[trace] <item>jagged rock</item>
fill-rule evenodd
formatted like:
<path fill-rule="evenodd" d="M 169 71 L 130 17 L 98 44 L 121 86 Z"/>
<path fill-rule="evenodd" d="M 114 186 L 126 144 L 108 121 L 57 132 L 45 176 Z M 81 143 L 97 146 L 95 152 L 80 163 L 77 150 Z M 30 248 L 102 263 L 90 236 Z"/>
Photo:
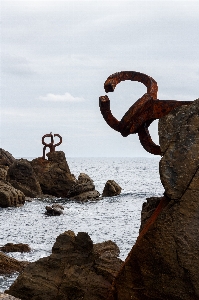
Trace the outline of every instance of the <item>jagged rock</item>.
<path fill-rule="evenodd" d="M 183 106 L 179 109 L 176 109 L 168 115 L 160 119 L 159 125 L 160 141 L 161 149 L 163 156 L 160 162 L 160 177 L 166 193 L 169 198 L 174 199 L 179 199 L 185 192 L 189 184 L 196 173 L 199 165 L 199 141 L 198 143 L 199 135 L 199 99 L 193 102 L 193 104 L 187 106 Z"/>
<path fill-rule="evenodd" d="M 9 167 L 7 175 L 7 179 L 15 188 L 20 190 L 21 191 L 25 194 L 25 196 L 34 198 L 35 197 L 39 196 L 42 192 L 40 186 L 33 169 L 29 161 L 25 159 L 20 159 L 18 160 L 17 160 Z"/>
<path fill-rule="evenodd" d="M 8 256 L 2 252 L 0 250 L 0 274 L 10 274 L 16 272 L 21 272 L 28 264 L 28 262 L 23 261 L 19 261 L 15 259 Z"/>
<path fill-rule="evenodd" d="M 112 281 L 121 266 L 122 262 L 119 258 L 117 258 L 119 251 L 118 247 L 111 241 L 94 245 L 92 241 L 87 233 L 81 232 L 76 235 L 71 231 L 67 231 L 58 236 L 52 250 L 52 254 L 48 257 L 42 258 L 35 262 L 29 264 L 22 274 L 19 275 L 19 276 L 6 293 L 25 300 L 37 299 L 44 300 L 49 300 L 70 299 L 77 300 L 81 299 L 88 300 L 103 300 L 107 299 L 108 290 L 111 286 Z"/>
<path fill-rule="evenodd" d="M 167 299 L 176 300 L 199 300 L 199 274 L 198 270 L 199 258 L 199 232 L 198 228 L 199 212 L 199 133 L 199 100 L 196 100 L 193 104 L 179 108 L 159 120 L 159 137 L 161 150 L 163 156 L 160 163 L 160 172 L 162 183 L 165 188 L 165 197 L 150 201 L 144 207 L 143 214 L 146 212 L 143 228 L 136 242 L 116 278 L 109 296 L 108 300 L 151 300 L 163 300 Z"/>
<path fill-rule="evenodd" d="M 63 151 L 56 151 L 47 153 L 48 160 L 41 158 L 37 158 L 32 160 L 31 164 L 33 168 L 41 187 L 43 193 L 51 195 L 58 197 L 67 197 L 68 192 L 76 180 L 73 174 L 71 173 L 66 160 L 65 155 Z"/>
<path fill-rule="evenodd" d="M 2 165 L 9 166 L 15 162 L 15 159 L 9 152 L 4 150 L 5 149 L 0 148 L 0 165 Z"/>
<path fill-rule="evenodd" d="M 64 207 L 61 205 L 57 203 L 55 204 L 54 204 L 51 206 L 46 206 L 46 214 L 49 215 L 54 216 L 63 214 Z"/>
<path fill-rule="evenodd" d="M 120 194 L 122 189 L 121 188 L 114 180 L 108 180 L 105 185 L 102 195 L 102 197 L 109 197 L 116 196 Z"/>
<path fill-rule="evenodd" d="M 95 190 L 95 186 L 92 179 L 86 174 L 82 173 L 79 174 L 78 179 L 73 185 L 69 191 L 67 197 L 68 197 L 72 200 L 83 201 L 99 198 L 100 194 L 99 192 Z"/>
<path fill-rule="evenodd" d="M 8 182 L 1 180 L 0 181 L 0 207 L 4 207 L 20 206 L 24 204 L 25 202 L 25 195 L 21 191 L 16 189 Z"/>
<path fill-rule="evenodd" d="M 0 251 L 7 252 L 30 252 L 31 250 L 31 249 L 28 244 L 19 243 L 19 244 L 8 243 L 4 245 L 5 246 L 0 247 Z"/>

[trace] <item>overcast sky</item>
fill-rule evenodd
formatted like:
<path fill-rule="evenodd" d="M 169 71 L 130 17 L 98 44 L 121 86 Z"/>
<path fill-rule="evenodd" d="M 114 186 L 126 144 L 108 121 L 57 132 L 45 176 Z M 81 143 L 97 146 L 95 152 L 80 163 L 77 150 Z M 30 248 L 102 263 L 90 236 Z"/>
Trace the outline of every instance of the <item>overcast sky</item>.
<path fill-rule="evenodd" d="M 102 118 L 99 108 L 99 97 L 106 94 L 103 87 L 105 81 L 109 75 L 121 71 L 138 71 L 149 75 L 157 81 L 159 89 L 158 99 L 194 100 L 199 97 L 199 1 L 132 1 L 94 1 L 61 1 L 1 0 L 1 120 L 0 147 L 10 152 L 16 157 L 33 157 L 42 156 L 43 147 L 41 140 L 43 135 L 51 132 L 60 134 L 63 138 L 63 143 L 56 149 L 65 151 L 67 157 L 119 157 L 152 156 L 145 151 L 140 144 L 137 134 L 124 137 L 119 133 L 111 129 Z M 146 87 L 140 83 L 128 81 L 119 84 L 113 93 L 108 94 L 111 101 L 111 110 L 119 120 L 131 105 L 146 92 Z M 149 128 L 154 141 L 158 143 L 157 122 Z"/>

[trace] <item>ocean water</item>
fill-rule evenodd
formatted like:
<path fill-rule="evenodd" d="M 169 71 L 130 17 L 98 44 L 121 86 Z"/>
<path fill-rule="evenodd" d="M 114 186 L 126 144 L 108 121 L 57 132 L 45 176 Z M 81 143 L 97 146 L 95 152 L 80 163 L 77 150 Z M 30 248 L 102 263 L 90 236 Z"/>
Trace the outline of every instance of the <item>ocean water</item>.
<path fill-rule="evenodd" d="M 80 173 L 87 173 L 93 180 L 96 188 L 101 194 L 107 180 L 114 179 L 122 188 L 122 193 L 118 196 L 107 198 L 97 201 L 91 201 L 83 203 L 76 202 L 65 199 L 49 199 L 43 200 L 35 199 L 31 202 L 26 202 L 24 206 L 19 208 L 0 208 L 0 247 L 9 242 L 16 243 L 28 243 L 32 249 L 30 253 L 9 253 L 9 255 L 19 260 L 35 261 L 42 257 L 49 256 L 53 245 L 58 235 L 68 230 L 73 230 L 76 234 L 79 232 L 88 232 L 94 243 L 110 240 L 116 242 L 120 249 L 120 258 L 124 260 L 135 242 L 139 231 L 142 205 L 146 198 L 154 196 L 162 196 L 164 190 L 159 177 L 159 157 L 153 157 L 151 158 L 68 158 L 67 160 L 71 171 L 77 178 Z M 60 203 L 65 207 L 63 215 L 50 217 L 45 215 L 45 206 L 55 202 Z M 18 276 L 18 273 L 7 276 L 0 276 L 0 292 L 4 292 Z"/>

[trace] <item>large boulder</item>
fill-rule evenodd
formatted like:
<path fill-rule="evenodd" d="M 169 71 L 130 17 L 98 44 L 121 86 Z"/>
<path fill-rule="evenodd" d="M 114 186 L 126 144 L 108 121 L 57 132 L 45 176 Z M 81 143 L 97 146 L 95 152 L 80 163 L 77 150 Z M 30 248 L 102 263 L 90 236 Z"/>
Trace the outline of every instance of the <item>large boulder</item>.
<path fill-rule="evenodd" d="M 20 206 L 24 204 L 25 202 L 25 195 L 21 191 L 14 188 L 9 182 L 2 180 L 0 180 L 0 207 L 6 208 L 4 207 Z"/>
<path fill-rule="evenodd" d="M 103 190 L 102 197 L 109 197 L 116 196 L 120 194 L 122 189 L 121 188 L 114 180 L 108 180 L 105 185 L 104 189 Z"/>
<path fill-rule="evenodd" d="M 162 153 L 162 158 L 160 164 L 160 175 L 165 191 L 164 197 L 148 199 L 147 203 L 143 205 L 142 222 L 142 229 L 137 239 L 122 268 L 116 277 L 108 299 L 115 300 L 163 300 L 167 299 L 176 300 L 199 300 L 199 274 L 198 270 L 199 258 L 199 232 L 198 228 L 199 212 L 199 114 L 199 100 L 196 100 L 193 104 L 176 109 L 168 115 L 160 119 L 159 124 L 159 129 L 160 145 Z"/>
<path fill-rule="evenodd" d="M 0 273 L 1 275 L 6 274 L 10 274 L 16 272 L 21 272 L 28 264 L 28 262 L 23 261 L 19 261 L 13 258 L 12 258 L 0 251 Z"/>
<path fill-rule="evenodd" d="M 7 179 L 15 188 L 20 190 L 21 191 L 25 194 L 25 196 L 34 198 L 40 196 L 42 192 L 41 189 L 40 185 L 37 179 L 33 169 L 29 161 L 25 159 L 18 159 L 20 160 L 15 160 L 15 162 L 11 165 L 10 166 L 7 173 Z"/>
<path fill-rule="evenodd" d="M 118 257 L 119 249 L 116 244 L 110 241 L 94 245 L 92 241 L 87 233 L 81 232 L 76 235 L 71 231 L 67 231 L 57 237 L 57 238 L 52 250 L 52 254 L 48 257 L 42 258 L 35 262 L 29 264 L 23 272 L 6 292 L 7 293 L 23 300 L 39 299 L 42 300 L 70 300 L 68 299 L 78 300 L 82 299 L 87 300 L 106 300 L 108 291 L 111 286 L 111 283 L 121 266 L 122 262 Z"/>
<path fill-rule="evenodd" d="M 1 148 L 0 149 L 0 165 L 10 166 L 11 165 L 15 162 L 15 158 L 7 151 Z"/>
<path fill-rule="evenodd" d="M 68 192 L 76 180 L 73 174 L 71 174 L 70 170 L 63 151 L 56 151 L 47 153 L 48 160 L 42 158 L 42 157 L 32 160 L 31 163 L 32 166 L 39 182 L 43 193 L 51 195 L 58 197 L 67 197 Z"/>
<path fill-rule="evenodd" d="M 100 194 L 99 192 L 95 190 L 95 186 L 92 179 L 86 174 L 84 173 L 80 173 L 79 177 L 78 175 L 78 180 L 74 183 L 68 192 L 67 197 L 71 199 L 71 200 L 84 201 L 96 199 L 99 199 Z"/>

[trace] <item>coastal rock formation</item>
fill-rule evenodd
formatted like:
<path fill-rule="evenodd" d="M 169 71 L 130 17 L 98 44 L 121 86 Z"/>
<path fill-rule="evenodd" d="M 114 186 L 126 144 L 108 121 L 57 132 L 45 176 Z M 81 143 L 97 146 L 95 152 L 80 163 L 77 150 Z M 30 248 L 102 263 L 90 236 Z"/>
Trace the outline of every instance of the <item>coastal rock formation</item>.
<path fill-rule="evenodd" d="M 0 274 L 10 274 L 16 272 L 20 272 L 30 263 L 23 261 L 19 261 L 13 258 L 12 258 L 0 251 Z"/>
<path fill-rule="evenodd" d="M 56 151 L 47 153 L 48 160 L 42 158 L 42 157 L 34 159 L 30 162 L 33 168 L 41 187 L 43 193 L 51 195 L 58 197 L 67 197 L 68 192 L 76 180 L 73 174 L 71 174 L 69 167 L 66 160 L 65 155 L 63 151 Z"/>
<path fill-rule="evenodd" d="M 76 235 L 71 231 L 67 231 L 58 236 L 52 250 L 52 254 L 48 257 L 42 258 L 35 262 L 29 264 L 22 274 L 19 275 L 19 276 L 6 293 L 10 294 L 23 300 L 39 299 L 44 300 L 49 300 L 70 299 L 77 300 L 81 299 L 88 300 L 105 300 L 112 281 L 121 266 L 122 262 L 118 257 L 119 249 L 116 244 L 110 241 L 94 245 L 92 241 L 87 233 L 81 232 Z"/>
<path fill-rule="evenodd" d="M 122 189 L 121 188 L 114 180 L 108 180 L 105 185 L 102 195 L 102 197 L 109 197 L 116 196 L 120 194 Z"/>
<path fill-rule="evenodd" d="M 0 149 L 0 165 L 2 165 L 9 166 L 15 162 L 15 158 L 7 151 L 1 148 Z"/>
<path fill-rule="evenodd" d="M 14 188 L 10 183 L 3 180 L 0 180 L 0 207 L 4 207 L 20 206 L 24 204 L 25 202 L 25 196 L 21 191 Z"/>
<path fill-rule="evenodd" d="M 34 198 L 35 197 L 39 196 L 42 192 L 40 186 L 33 169 L 29 161 L 25 159 L 18 159 L 20 160 L 15 160 L 15 161 L 9 168 L 7 174 L 7 179 L 15 188 L 20 190 L 21 191 L 25 194 L 25 196 Z"/>
<path fill-rule="evenodd" d="M 184 106 L 177 110 L 175 110 L 165 117 L 160 119 L 159 126 L 161 151 L 163 156 L 160 162 L 160 177 L 166 193 L 169 198 L 177 200 L 181 198 L 191 183 L 198 175 L 197 173 L 199 164 L 199 141 L 198 143 L 199 135 L 199 99 L 194 101 L 192 105 Z"/>
<path fill-rule="evenodd" d="M 198 271 L 199 255 L 199 232 L 198 228 L 199 210 L 199 130 L 199 100 L 195 100 L 193 104 L 176 109 L 166 116 L 160 119 L 159 124 L 159 129 L 160 145 L 163 156 L 160 163 L 160 175 L 165 191 L 165 197 L 153 199 L 155 198 L 148 199 L 147 203 L 143 205 L 142 222 L 142 229 L 136 241 L 123 266 L 115 279 L 108 298 L 110 300 L 163 300 L 167 299 L 178 300 L 199 300 L 199 275 Z"/>
<path fill-rule="evenodd" d="M 79 174 L 78 179 L 73 185 L 69 191 L 67 197 L 71 199 L 71 200 L 84 201 L 88 200 L 97 199 L 99 198 L 100 194 L 99 192 L 95 190 L 95 186 L 92 179 L 86 174 L 82 173 Z"/>
<path fill-rule="evenodd" d="M 64 207 L 61 205 L 56 203 L 51 206 L 46 206 L 46 214 L 48 215 L 55 216 L 63 214 Z"/>
<path fill-rule="evenodd" d="M 0 247 L 0 251 L 7 252 L 30 252 L 31 250 L 31 249 L 28 244 L 19 243 L 19 244 L 8 243 L 4 245 L 5 246 Z"/>

